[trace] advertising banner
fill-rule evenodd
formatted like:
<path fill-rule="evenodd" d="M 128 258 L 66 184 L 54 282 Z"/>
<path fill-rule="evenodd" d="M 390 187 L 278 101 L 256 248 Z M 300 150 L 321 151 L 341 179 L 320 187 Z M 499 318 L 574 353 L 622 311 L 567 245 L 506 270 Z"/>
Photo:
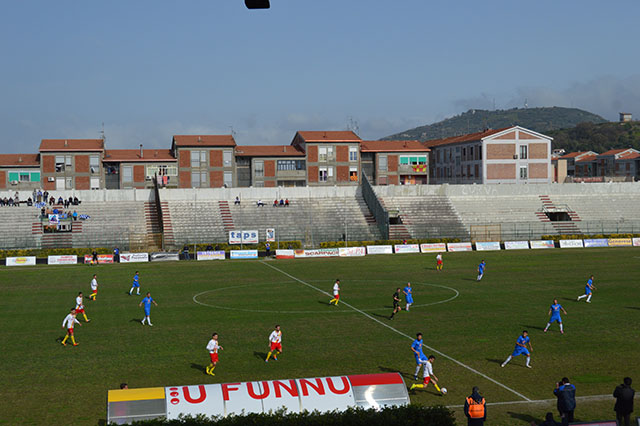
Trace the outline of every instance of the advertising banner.
<path fill-rule="evenodd" d="M 144 262 L 148 262 L 149 260 L 149 254 L 147 253 L 121 253 L 120 256 L 120 263 L 127 263 Z"/>
<path fill-rule="evenodd" d="M 257 230 L 245 231 L 237 231 L 229 231 L 229 244 L 257 244 L 259 241 L 258 232 Z"/>
<path fill-rule="evenodd" d="M 367 254 L 369 255 L 382 254 L 393 254 L 393 246 L 389 245 L 374 245 L 370 246 L 367 246 Z"/>
<path fill-rule="evenodd" d="M 640 238 L 633 238 L 632 240 L 633 246 L 640 246 Z"/>
<path fill-rule="evenodd" d="M 464 242 L 460 243 L 448 243 L 447 246 L 448 251 L 451 252 L 472 251 L 472 244 L 469 242 Z"/>
<path fill-rule="evenodd" d="M 633 245 L 632 240 L 631 238 L 611 238 L 609 239 L 608 240 L 608 246 L 611 247 L 616 247 L 631 246 Z"/>
<path fill-rule="evenodd" d="M 114 263 L 113 255 L 109 254 L 99 254 L 98 257 L 98 262 L 99 264 L 110 263 Z M 92 255 L 84 255 L 84 263 L 86 264 L 90 264 L 92 260 Z"/>
<path fill-rule="evenodd" d="M 251 259 L 258 258 L 258 251 L 256 250 L 232 250 L 230 253 L 230 258 L 233 259 Z"/>
<path fill-rule="evenodd" d="M 296 256 L 294 250 L 290 249 L 279 249 L 277 250 L 276 251 L 276 258 L 279 259 L 292 259 Z"/>
<path fill-rule="evenodd" d="M 446 250 L 446 244 L 444 243 L 422 243 L 424 244 L 420 244 L 420 249 L 422 253 L 435 252 L 445 252 Z"/>
<path fill-rule="evenodd" d="M 535 241 L 537 240 L 532 240 L 531 242 L 530 240 L 530 245 L 531 249 L 547 249 L 554 248 L 555 244 L 553 240 L 543 240 Z"/>
<path fill-rule="evenodd" d="M 77 264 L 77 256 L 75 255 L 49 255 L 48 258 L 48 262 L 46 262 L 50 265 L 60 265 Z"/>
<path fill-rule="evenodd" d="M 6 260 L 6 266 L 21 266 L 36 265 L 36 257 L 34 256 L 28 256 L 24 257 L 7 257 Z"/>
<path fill-rule="evenodd" d="M 477 252 L 478 251 L 486 251 L 501 250 L 500 242 L 476 242 L 475 244 Z"/>
<path fill-rule="evenodd" d="M 339 256 L 342 257 L 346 257 L 365 256 L 366 252 L 366 251 L 365 247 L 348 247 L 346 248 L 339 248 Z"/>
<path fill-rule="evenodd" d="M 405 383 L 399 373 L 375 374 L 258 381 L 139 389 L 109 390 L 107 401 L 107 424 L 121 424 L 142 418 L 149 419 L 163 417 L 170 420 L 177 419 L 183 416 L 225 416 L 255 413 L 263 413 L 284 409 L 288 412 L 315 411 L 325 412 L 359 407 L 365 409 L 393 406 L 408 405 L 410 401 Z"/>
<path fill-rule="evenodd" d="M 49 214 L 48 217 L 49 225 L 58 225 L 59 223 L 59 215 L 57 214 Z"/>
<path fill-rule="evenodd" d="M 403 245 L 395 245 L 394 248 L 395 253 L 419 253 L 420 251 L 420 246 L 417 244 L 407 244 Z"/>
<path fill-rule="evenodd" d="M 179 261 L 179 253 L 159 252 L 153 252 L 155 253 L 151 253 L 150 258 L 151 261 Z"/>
<path fill-rule="evenodd" d="M 300 249 L 296 249 L 294 252 L 296 258 L 303 258 L 326 257 L 335 257 L 339 256 L 339 252 L 338 248 L 322 248 L 320 249 L 306 249 L 304 250 Z"/>
<path fill-rule="evenodd" d="M 275 229 L 266 229 L 266 241 L 269 242 L 274 242 L 276 241 L 275 234 Z"/>
<path fill-rule="evenodd" d="M 507 241 L 504 243 L 506 251 L 507 250 L 528 249 L 529 249 L 529 246 L 528 241 Z"/>
<path fill-rule="evenodd" d="M 225 252 L 223 251 L 198 251 L 196 255 L 197 255 L 197 259 L 198 261 L 213 260 L 225 260 Z"/>
<path fill-rule="evenodd" d="M 585 239 L 584 242 L 584 247 L 608 247 L 609 244 L 607 239 Z"/>
<path fill-rule="evenodd" d="M 561 240 L 559 241 L 560 245 L 560 248 L 579 248 L 583 247 L 583 241 L 581 240 Z"/>

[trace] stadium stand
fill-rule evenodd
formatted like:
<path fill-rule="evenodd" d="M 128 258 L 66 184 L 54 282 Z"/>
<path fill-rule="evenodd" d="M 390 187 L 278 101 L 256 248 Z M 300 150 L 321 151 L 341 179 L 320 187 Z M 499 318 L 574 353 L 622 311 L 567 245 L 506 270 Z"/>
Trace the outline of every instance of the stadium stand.
<path fill-rule="evenodd" d="M 39 210 L 33 207 L 22 206 L 18 207 L 6 207 L 0 208 L 0 247 L 5 249 L 28 248 L 39 248 L 42 236 L 42 229 L 39 222 Z"/>
<path fill-rule="evenodd" d="M 131 235 L 147 234 L 147 224 L 145 218 L 145 203 L 141 201 L 83 201 L 75 210 L 82 214 L 87 215 L 91 218 L 81 222 L 82 232 L 73 232 L 73 246 L 78 247 L 114 247 L 129 248 Z"/>

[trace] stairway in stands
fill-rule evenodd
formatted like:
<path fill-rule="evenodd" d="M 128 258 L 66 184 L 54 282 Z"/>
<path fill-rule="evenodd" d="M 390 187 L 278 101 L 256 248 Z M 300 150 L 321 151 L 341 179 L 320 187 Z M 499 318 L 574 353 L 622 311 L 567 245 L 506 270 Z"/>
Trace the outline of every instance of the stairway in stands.
<path fill-rule="evenodd" d="M 550 222 L 558 234 L 581 234 L 582 232 L 575 222 L 581 222 L 581 219 L 578 213 L 572 210 L 567 205 L 567 213 L 571 219 L 571 221 L 551 221 L 544 212 L 536 212 L 536 215 L 541 222 Z M 556 210 L 556 207 L 551 199 L 549 195 L 539 195 L 539 198 L 542 203 L 544 209 L 547 209 L 552 211 Z"/>
<path fill-rule="evenodd" d="M 71 232 L 59 232 L 55 233 L 46 233 L 42 235 L 42 248 L 69 248 L 73 247 L 73 237 Z"/>
<path fill-rule="evenodd" d="M 157 212 L 155 201 L 149 201 L 144 203 L 144 207 L 146 228 L 146 243 L 148 247 L 147 250 L 158 250 L 162 248 L 162 232 L 163 232 Z"/>
<path fill-rule="evenodd" d="M 399 240 L 408 239 L 412 238 L 407 227 L 403 224 L 389 224 L 389 240 Z"/>
<path fill-rule="evenodd" d="M 170 247 L 174 247 L 176 243 L 173 231 L 173 228 L 170 211 L 167 201 L 161 201 L 161 207 L 163 222 L 163 236 L 165 249 Z"/>
<path fill-rule="evenodd" d="M 223 224 L 224 229 L 226 234 L 230 231 L 234 230 L 234 224 L 232 215 L 227 201 L 218 201 L 218 205 Z"/>

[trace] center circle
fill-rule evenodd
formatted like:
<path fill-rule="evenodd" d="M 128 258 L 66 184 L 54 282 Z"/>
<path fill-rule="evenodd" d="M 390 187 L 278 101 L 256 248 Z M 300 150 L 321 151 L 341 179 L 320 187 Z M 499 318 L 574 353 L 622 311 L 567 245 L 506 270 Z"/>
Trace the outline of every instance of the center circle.
<path fill-rule="evenodd" d="M 349 309 L 299 310 L 290 310 L 256 309 L 226 306 L 216 303 L 207 303 L 208 301 L 199 300 L 203 296 L 215 293 L 240 289 L 250 287 L 254 287 L 271 286 L 285 284 L 301 284 L 297 281 L 280 281 L 276 283 L 259 283 L 231 286 L 208 290 L 195 294 L 192 299 L 194 303 L 204 306 L 231 311 L 263 313 L 297 314 L 338 313 L 358 313 L 355 310 Z M 447 290 L 453 294 L 448 298 L 428 303 L 418 304 L 412 304 L 410 308 L 414 309 L 450 302 L 459 296 L 459 292 L 454 288 L 442 285 L 416 282 L 412 282 L 412 285 L 430 287 Z M 355 306 L 360 310 L 366 312 L 389 311 L 392 307 L 378 307 L 366 308 Z M 388 285 L 389 281 L 373 280 L 350 280 L 343 283 L 357 283 L 365 282 L 371 284 L 375 283 Z M 306 282 L 312 285 L 315 283 L 322 283 L 321 291 L 325 287 L 329 287 L 326 280 L 310 280 Z M 348 299 L 344 299 L 346 303 L 350 303 Z M 414 299 L 419 297 L 414 294 Z"/>

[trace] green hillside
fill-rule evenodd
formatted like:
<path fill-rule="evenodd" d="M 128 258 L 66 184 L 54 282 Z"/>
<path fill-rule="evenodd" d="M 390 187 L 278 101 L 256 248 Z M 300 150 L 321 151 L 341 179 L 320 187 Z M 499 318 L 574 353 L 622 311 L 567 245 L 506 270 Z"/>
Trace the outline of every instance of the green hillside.
<path fill-rule="evenodd" d="M 481 131 L 487 128 L 500 128 L 517 125 L 542 133 L 548 134 L 553 130 L 572 128 L 583 122 L 598 123 L 606 123 L 605 119 L 595 114 L 580 109 L 557 107 L 545 107 L 541 108 L 531 108 L 523 109 L 517 108 L 506 110 L 470 110 L 461 114 L 430 125 L 422 126 L 382 138 L 382 140 L 429 140 L 461 135 Z"/>
<path fill-rule="evenodd" d="M 587 122 L 579 124 L 576 127 L 546 132 L 546 134 L 554 138 L 552 145 L 554 149 L 562 148 L 568 152 L 589 150 L 601 153 L 611 149 L 629 148 L 630 147 L 640 150 L 640 121 L 636 121 L 625 123 L 611 122 L 596 124 Z"/>

